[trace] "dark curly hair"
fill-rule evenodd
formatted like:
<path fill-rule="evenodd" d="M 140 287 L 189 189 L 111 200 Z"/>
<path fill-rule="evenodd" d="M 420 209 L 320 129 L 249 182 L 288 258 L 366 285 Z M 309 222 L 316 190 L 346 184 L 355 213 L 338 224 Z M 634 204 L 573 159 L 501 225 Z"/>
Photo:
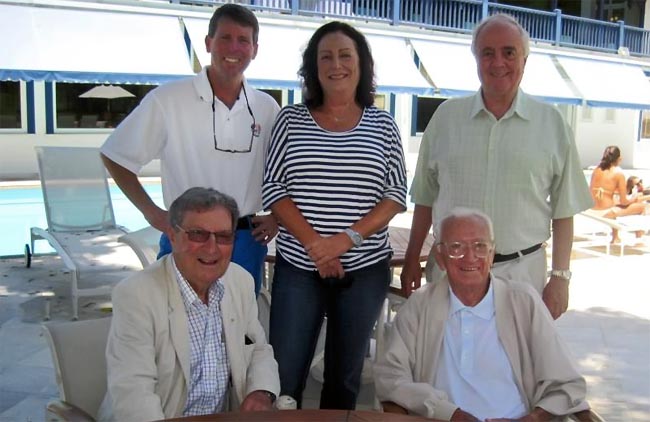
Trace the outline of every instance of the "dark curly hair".
<path fill-rule="evenodd" d="M 621 155 L 620 149 L 616 146 L 611 145 L 607 147 L 604 151 L 600 162 L 598 167 L 603 170 L 606 170 L 615 165 L 615 164 Z"/>
<path fill-rule="evenodd" d="M 323 92 L 318 77 L 318 67 L 317 62 L 318 44 L 325 35 L 336 32 L 340 32 L 353 40 L 356 46 L 360 68 L 360 77 L 356 92 L 355 99 L 360 106 L 368 107 L 374 103 L 376 88 L 374 77 L 374 62 L 369 45 L 363 34 L 348 24 L 338 21 L 332 21 L 318 28 L 312 36 L 303 54 L 302 64 L 298 73 L 303 81 L 303 102 L 310 108 L 318 107 L 323 104 Z"/>

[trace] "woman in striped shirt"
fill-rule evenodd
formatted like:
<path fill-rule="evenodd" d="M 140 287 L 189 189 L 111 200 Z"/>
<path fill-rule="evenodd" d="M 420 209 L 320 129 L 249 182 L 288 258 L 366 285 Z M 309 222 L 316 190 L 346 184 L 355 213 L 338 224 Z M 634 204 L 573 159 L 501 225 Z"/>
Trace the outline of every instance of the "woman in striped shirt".
<path fill-rule="evenodd" d="M 400 135 L 392 115 L 374 106 L 374 64 L 367 41 L 361 33 L 345 23 L 331 22 L 317 29 L 304 52 L 300 74 L 303 79 L 304 103 L 285 107 L 279 114 L 274 127 L 263 187 L 264 207 L 270 208 L 280 223 L 272 295 L 270 338 L 279 367 L 282 395 L 289 395 L 296 399 L 299 407 L 324 316 L 327 315 L 324 380 L 320 408 L 354 409 L 358 393 L 362 368 L 372 330 L 390 283 L 389 261 L 392 253 L 388 238 L 387 225 L 395 214 L 406 209 L 406 176 Z"/>

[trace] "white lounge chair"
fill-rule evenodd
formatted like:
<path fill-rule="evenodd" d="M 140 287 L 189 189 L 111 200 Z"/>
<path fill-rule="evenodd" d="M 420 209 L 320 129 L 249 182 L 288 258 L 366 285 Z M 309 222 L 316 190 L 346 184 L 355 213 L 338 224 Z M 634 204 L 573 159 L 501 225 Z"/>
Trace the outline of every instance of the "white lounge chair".
<path fill-rule="evenodd" d="M 78 319 L 78 297 L 83 296 L 109 295 L 112 284 L 81 289 L 78 284 L 82 273 L 105 273 L 110 279 L 114 274 L 118 280 L 126 276 L 125 271 L 137 270 L 141 268 L 135 256 L 127 246 L 118 243 L 117 239 L 128 231 L 124 228 L 116 225 L 105 170 L 97 149 L 93 148 L 63 147 L 36 147 L 37 156 L 48 228 L 32 227 L 30 231 L 30 244 L 25 246 L 26 267 L 30 266 L 36 240 L 47 240 L 60 256 L 66 268 L 70 270 L 72 279 L 72 291 L 73 319 Z M 108 277 L 101 277 L 103 282 Z"/>
<path fill-rule="evenodd" d="M 623 257 L 626 246 L 630 247 L 640 243 L 641 239 L 636 238 L 635 233 L 639 231 L 648 232 L 650 229 L 650 216 L 626 216 L 613 219 L 601 217 L 587 209 L 579 214 L 581 220 L 577 219 L 574 223 L 575 227 L 574 231 L 575 235 L 584 237 L 587 240 L 574 242 L 575 247 L 604 246 L 608 256 L 610 253 L 610 246 L 612 230 L 618 230 L 621 241 L 619 255 Z"/>
<path fill-rule="evenodd" d="M 119 237 L 118 241 L 123 243 L 131 247 L 137 256 L 141 263 L 143 268 L 145 268 L 157 260 L 157 257 L 159 249 L 159 240 L 161 235 L 160 231 L 151 226 L 147 226 L 147 227 L 127 233 Z"/>

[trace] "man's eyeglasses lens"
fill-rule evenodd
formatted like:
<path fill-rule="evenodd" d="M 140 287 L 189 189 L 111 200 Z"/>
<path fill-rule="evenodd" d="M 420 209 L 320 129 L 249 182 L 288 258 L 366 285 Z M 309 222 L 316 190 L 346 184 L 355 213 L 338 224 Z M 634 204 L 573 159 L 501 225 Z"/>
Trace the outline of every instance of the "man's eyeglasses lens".
<path fill-rule="evenodd" d="M 178 227 L 178 228 L 186 233 L 189 240 L 193 242 L 200 243 L 204 243 L 208 241 L 212 235 L 215 239 L 217 244 L 233 244 L 235 236 L 233 232 L 212 232 L 204 230 L 198 229 L 194 229 L 188 230 Z"/>
<path fill-rule="evenodd" d="M 476 242 L 467 243 L 461 242 L 440 243 L 445 249 L 448 256 L 452 259 L 460 259 L 465 256 L 470 247 L 475 257 L 482 259 L 487 257 L 491 251 L 493 245 L 489 242 L 478 241 Z"/>

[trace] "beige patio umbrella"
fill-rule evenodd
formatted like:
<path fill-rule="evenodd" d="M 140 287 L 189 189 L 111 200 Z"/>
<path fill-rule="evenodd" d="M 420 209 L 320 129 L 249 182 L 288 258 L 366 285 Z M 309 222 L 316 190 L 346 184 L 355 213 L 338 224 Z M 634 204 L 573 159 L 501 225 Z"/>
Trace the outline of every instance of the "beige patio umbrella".
<path fill-rule="evenodd" d="M 83 93 L 78 96 L 81 98 L 102 98 L 107 99 L 108 110 L 110 113 L 110 100 L 116 98 L 135 97 L 135 95 L 123 88 L 119 86 L 111 85 L 98 85 Z"/>

